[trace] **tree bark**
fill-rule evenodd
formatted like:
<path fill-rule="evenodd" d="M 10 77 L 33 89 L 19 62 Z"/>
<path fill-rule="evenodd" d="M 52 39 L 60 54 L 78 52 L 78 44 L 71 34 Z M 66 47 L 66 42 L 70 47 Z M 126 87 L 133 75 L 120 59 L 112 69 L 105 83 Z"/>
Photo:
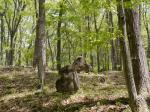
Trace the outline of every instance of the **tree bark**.
<path fill-rule="evenodd" d="M 88 19 L 87 24 L 88 22 L 87 28 L 87 32 L 88 30 L 87 34 L 91 32 L 91 16 L 89 15 L 88 14 L 87 21 Z M 91 48 L 90 55 L 90 64 L 92 67 L 93 69 L 94 67 L 94 62 L 92 49 Z"/>
<path fill-rule="evenodd" d="M 60 70 L 61 66 L 61 29 L 62 19 L 63 11 L 63 7 L 61 3 L 60 5 L 59 18 L 58 22 L 57 31 L 57 39 L 58 37 L 57 44 L 57 58 L 56 56 L 57 60 L 57 70 Z"/>
<path fill-rule="evenodd" d="M 51 45 L 50 40 L 48 37 L 48 44 L 50 51 L 51 58 L 52 64 L 52 69 L 54 70 L 55 69 L 54 56 Z"/>
<path fill-rule="evenodd" d="M 3 49 L 4 37 L 5 36 L 4 33 L 5 35 L 4 31 L 5 33 L 4 24 L 4 17 L 3 16 L 5 15 L 1 14 L 1 59 L 2 63 L 1 63 L 3 66 Z"/>
<path fill-rule="evenodd" d="M 148 69 L 147 61 L 144 48 L 142 44 L 141 33 L 140 35 L 139 18 L 139 12 L 138 7 L 137 7 L 133 9 L 129 8 L 125 8 L 126 21 L 127 25 L 127 34 L 130 48 L 131 58 L 132 63 L 133 71 L 136 87 L 138 94 L 148 95 L 150 92 L 150 77 Z M 126 0 L 123 2 L 130 2 L 130 0 Z"/>
<path fill-rule="evenodd" d="M 38 66 L 38 75 L 40 76 L 41 82 L 40 81 L 41 87 L 42 92 L 44 89 L 44 83 L 45 75 L 46 59 L 46 41 L 45 26 L 45 7 L 44 3 L 45 5 L 45 0 L 39 0 L 39 16 L 38 20 L 39 30 L 39 36 L 38 34 L 39 38 L 38 36 L 39 42 L 39 56 L 38 61 L 39 59 Z"/>
<path fill-rule="evenodd" d="M 96 54 L 97 52 L 97 71 L 99 74 L 100 70 L 100 55 L 99 57 L 100 53 L 100 49 L 98 44 L 96 50 L 97 50 Z M 94 14 L 94 29 L 95 27 L 96 38 L 98 38 L 97 35 L 98 35 L 98 31 L 99 31 L 97 26 L 97 22 L 95 12 Z"/>
<path fill-rule="evenodd" d="M 117 58 L 116 54 L 115 41 L 116 40 L 111 40 L 110 44 L 111 42 L 111 58 L 112 66 L 112 70 L 117 70 L 117 61 L 116 56 Z M 111 11 L 109 11 L 107 12 L 107 16 L 106 16 L 108 21 L 109 31 L 110 32 L 110 36 L 112 36 L 113 31 L 114 33 L 114 29 L 113 26 L 114 28 L 113 21 L 113 16 Z"/>
<path fill-rule="evenodd" d="M 149 59 L 150 57 L 150 34 L 149 27 L 147 25 L 146 30 L 147 34 L 148 46 L 147 55 Z"/>
<path fill-rule="evenodd" d="M 131 59 L 131 57 L 128 44 L 127 37 L 126 25 L 125 16 L 123 5 L 123 0 L 117 0 L 118 2 L 117 10 L 118 12 L 118 24 L 119 28 L 121 31 L 123 35 L 123 38 L 121 35 L 120 40 L 120 47 L 122 52 L 123 66 L 124 73 L 126 81 L 128 92 L 129 93 L 130 105 L 132 112 L 149 112 L 147 104 L 145 100 L 142 96 L 138 95 L 137 92 L 135 84 L 135 82 L 133 74 L 133 69 Z"/>
<path fill-rule="evenodd" d="M 121 71 L 122 69 L 122 60 L 121 56 L 120 43 L 119 38 L 117 38 L 116 43 L 116 53 L 117 59 L 116 57 L 117 61 L 117 70 Z"/>
<path fill-rule="evenodd" d="M 5 65 L 10 65 L 8 64 L 9 62 L 9 51 L 10 50 L 6 49 L 6 58 Z M 6 37 L 6 43 L 5 43 L 7 46 L 8 48 L 9 44 L 10 38 L 9 32 L 7 32 L 7 37 L 6 35 L 7 39 Z"/>
<path fill-rule="evenodd" d="M 36 17 L 36 34 L 35 43 L 34 52 L 33 61 L 33 65 L 32 65 L 35 69 L 38 64 L 38 59 L 39 53 L 38 55 L 39 52 L 38 51 L 39 47 L 38 49 L 39 43 L 39 36 L 38 32 L 39 34 L 38 20 L 38 14 L 39 16 L 38 11 L 37 5 L 38 7 L 37 0 L 34 0 L 34 5 L 36 13 L 35 15 Z"/>
<path fill-rule="evenodd" d="M 18 61 L 17 65 L 20 66 L 21 66 L 21 61 L 22 53 L 21 55 L 22 42 L 22 29 L 20 25 L 19 31 L 20 35 L 18 36 L 20 36 L 19 45 L 18 57 Z"/>
<path fill-rule="evenodd" d="M 100 73 L 100 49 L 97 45 L 96 51 L 97 55 L 97 72 Z"/>
<path fill-rule="evenodd" d="M 14 35 L 12 31 L 10 34 L 10 47 L 9 54 L 9 58 L 8 63 L 9 61 L 8 65 L 13 65 L 14 57 L 14 46 L 15 48 L 14 41 Z"/>

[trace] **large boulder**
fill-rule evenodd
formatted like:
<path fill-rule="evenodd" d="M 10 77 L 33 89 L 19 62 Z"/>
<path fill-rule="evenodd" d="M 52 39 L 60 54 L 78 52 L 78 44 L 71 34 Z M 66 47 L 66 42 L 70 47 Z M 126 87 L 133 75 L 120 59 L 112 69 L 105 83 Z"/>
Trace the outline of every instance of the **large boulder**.
<path fill-rule="evenodd" d="M 59 70 L 60 77 L 56 82 L 56 86 L 57 92 L 68 92 L 77 91 L 79 89 L 80 85 L 80 83 L 78 73 L 82 71 L 88 72 L 91 71 L 91 66 L 88 64 L 87 64 L 86 60 L 82 57 L 81 56 L 79 57 L 78 58 L 74 60 L 73 64 L 69 65 L 67 65 L 63 67 Z"/>

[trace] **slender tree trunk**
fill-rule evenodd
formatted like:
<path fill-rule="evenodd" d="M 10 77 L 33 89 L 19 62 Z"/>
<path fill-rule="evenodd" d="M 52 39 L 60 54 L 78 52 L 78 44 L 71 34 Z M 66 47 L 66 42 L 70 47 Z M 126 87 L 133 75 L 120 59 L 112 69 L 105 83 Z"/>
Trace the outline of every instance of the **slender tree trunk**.
<path fill-rule="evenodd" d="M 22 56 L 21 52 L 22 40 L 22 31 L 21 26 L 19 31 L 20 35 L 20 39 L 19 44 L 19 50 L 18 55 L 19 55 L 18 60 L 18 64 L 20 67 L 21 63 L 21 56 Z"/>
<path fill-rule="evenodd" d="M 34 4 L 36 13 L 36 32 L 35 45 L 34 50 L 33 63 L 33 67 L 35 68 L 38 64 L 38 59 L 39 53 L 38 55 L 39 52 L 38 51 L 39 47 L 38 49 L 39 45 L 39 32 L 38 19 L 38 10 L 37 5 L 38 7 L 37 0 L 34 0 Z"/>
<path fill-rule="evenodd" d="M 100 49 L 98 44 L 97 46 L 97 71 L 99 74 L 100 70 Z M 96 16 L 94 12 L 94 24 L 96 36 L 97 39 L 98 37 L 98 29 L 97 25 Z"/>
<path fill-rule="evenodd" d="M 45 0 L 39 0 L 39 16 L 38 20 L 39 30 L 39 38 L 38 36 L 39 42 L 39 56 L 38 60 L 39 58 L 38 67 L 38 73 L 41 78 L 41 89 L 43 92 L 44 88 L 44 83 L 45 75 L 46 59 L 46 41 L 45 26 L 45 7 L 44 3 L 45 5 Z"/>
<path fill-rule="evenodd" d="M 97 71 L 99 74 L 100 70 L 100 49 L 98 45 L 96 50 L 97 56 Z"/>
<path fill-rule="evenodd" d="M 4 30 L 5 32 L 4 25 L 4 18 L 2 14 L 1 17 L 1 58 L 0 58 L 2 62 L 1 64 L 3 65 L 3 49 L 4 37 Z"/>
<path fill-rule="evenodd" d="M 150 92 L 150 77 L 148 69 L 147 61 L 144 48 L 142 44 L 143 43 L 141 37 L 139 23 L 139 14 L 138 7 L 137 7 L 133 9 L 129 8 L 125 8 L 126 19 L 127 27 L 127 33 L 130 49 L 132 63 L 133 71 L 136 87 L 138 94 L 148 95 Z M 130 2 L 130 0 L 125 0 L 125 2 Z"/>
<path fill-rule="evenodd" d="M 14 57 L 14 46 L 15 48 L 14 41 L 14 36 L 13 32 L 11 32 L 10 37 L 10 47 L 9 54 L 9 58 L 8 63 L 9 61 L 8 65 L 13 65 Z"/>
<path fill-rule="evenodd" d="M 92 50 L 90 53 L 90 62 L 91 60 L 90 64 L 92 67 L 93 69 L 94 67 L 94 58 Z"/>
<path fill-rule="evenodd" d="M 125 15 L 123 5 L 123 1 L 119 0 L 117 0 L 120 5 L 117 6 L 118 14 L 118 21 L 119 29 L 121 30 L 124 37 L 120 37 L 120 47 L 122 52 L 123 64 L 123 68 L 125 76 L 128 92 L 129 93 L 130 105 L 132 112 L 149 112 L 148 107 L 145 100 L 142 96 L 138 96 L 134 80 L 132 65 L 130 53 L 128 44 L 127 39 L 126 26 Z"/>
<path fill-rule="evenodd" d="M 91 19 L 90 15 L 88 15 L 88 19 L 87 32 L 88 30 L 87 34 L 91 32 Z M 93 53 L 91 48 L 90 55 L 90 63 L 93 69 L 94 65 L 94 63 L 93 60 L 94 62 L 93 57 Z"/>
<path fill-rule="evenodd" d="M 117 61 L 116 56 L 117 58 L 116 54 L 115 41 L 116 40 L 111 40 L 111 58 L 112 66 L 112 70 L 117 70 Z M 113 16 L 111 11 L 108 11 L 107 13 L 107 17 L 106 15 L 107 19 L 109 28 L 110 36 L 112 36 L 113 31 L 114 33 L 114 29 L 113 26 L 114 28 L 113 21 Z"/>
<path fill-rule="evenodd" d="M 138 8 L 139 14 L 139 28 L 141 33 L 141 23 L 142 25 L 141 16 L 142 12 L 141 11 L 142 7 L 141 3 Z"/>
<path fill-rule="evenodd" d="M 71 55 L 72 43 L 70 39 L 69 38 L 69 34 L 67 30 L 66 30 L 65 34 L 68 40 L 68 42 L 71 44 L 68 44 L 67 48 L 68 46 L 68 58 L 70 65 L 71 63 Z M 67 29 L 67 23 L 65 23 L 65 29 Z"/>
<path fill-rule="evenodd" d="M 106 61 L 107 63 L 106 62 L 107 69 L 105 70 L 109 71 L 110 69 L 110 53 L 108 45 L 107 48 L 107 52 L 106 56 L 107 56 Z"/>
<path fill-rule="evenodd" d="M 112 70 L 117 70 L 117 58 L 115 45 L 115 41 L 113 40 L 111 40 L 111 58 L 112 66 Z"/>
<path fill-rule="evenodd" d="M 147 53 L 147 57 L 150 58 L 150 32 L 148 27 L 148 25 L 146 29 L 147 33 L 147 42 L 148 46 Z M 148 66 L 150 66 L 150 59 L 148 59 Z"/>
<path fill-rule="evenodd" d="M 105 47 L 105 53 L 104 60 L 105 58 L 104 63 L 104 70 L 107 71 L 108 70 L 107 67 L 107 49 Z"/>
<path fill-rule="evenodd" d="M 52 49 L 50 42 L 50 39 L 48 37 L 48 43 L 50 51 L 51 58 L 52 64 L 52 69 L 56 68 L 55 67 L 54 61 L 54 57 Z"/>
<path fill-rule="evenodd" d="M 146 30 L 147 34 L 148 46 L 147 55 L 149 59 L 150 57 L 150 34 L 149 27 L 147 25 Z"/>
<path fill-rule="evenodd" d="M 38 47 L 39 47 L 39 40 L 38 37 L 36 36 L 36 38 L 35 38 L 35 47 L 34 47 L 33 65 L 32 65 L 34 68 L 36 68 L 36 66 L 38 65 L 38 56 L 40 55 L 38 54 L 39 52 L 38 51 L 39 48 Z M 37 34 L 36 34 L 37 35 Z"/>
<path fill-rule="evenodd" d="M 57 70 L 60 70 L 61 66 L 61 30 L 62 18 L 63 12 L 63 8 L 62 3 L 60 6 L 59 17 L 57 29 L 57 39 L 58 37 L 57 44 Z"/>
<path fill-rule="evenodd" d="M 69 44 L 68 54 L 68 58 L 70 65 L 71 63 L 71 46 Z"/>
<path fill-rule="evenodd" d="M 121 51 L 119 47 L 120 47 L 120 43 L 119 38 L 117 38 L 116 43 L 116 53 L 117 59 L 116 57 L 117 61 L 117 70 L 121 71 L 122 69 L 122 62 L 121 59 L 122 61 L 121 55 Z"/>
<path fill-rule="evenodd" d="M 10 61 L 9 56 L 9 50 L 7 48 L 6 53 L 6 58 L 5 65 L 9 65 L 9 59 Z M 6 43 L 5 43 L 7 47 L 9 47 L 10 35 L 9 36 L 10 32 L 8 31 L 6 38 L 7 36 L 6 41 Z"/>

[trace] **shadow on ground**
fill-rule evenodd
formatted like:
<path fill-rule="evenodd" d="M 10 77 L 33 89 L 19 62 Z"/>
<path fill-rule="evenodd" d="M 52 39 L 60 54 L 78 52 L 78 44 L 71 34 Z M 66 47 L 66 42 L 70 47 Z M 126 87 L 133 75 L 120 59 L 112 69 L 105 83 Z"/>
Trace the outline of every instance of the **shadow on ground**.
<path fill-rule="evenodd" d="M 119 104 L 124 105 L 128 105 L 128 99 L 126 98 L 120 98 L 112 100 L 104 99 L 97 100 L 95 101 L 92 99 L 86 99 L 86 101 L 82 102 L 78 102 L 64 105 L 63 106 L 62 101 L 67 100 L 70 96 L 70 94 L 62 94 L 55 92 L 54 92 L 50 94 L 43 93 L 45 94 L 34 93 L 36 94 L 25 96 L 26 97 L 17 98 L 6 101 L 0 101 L 0 106 L 1 112 L 78 112 L 82 110 L 84 108 L 90 108 L 96 106 L 98 107 L 104 105 L 115 105 Z M 117 108 L 113 108 L 114 112 L 121 112 L 125 109 L 127 108 L 125 107 L 121 107 L 121 105 L 118 111 L 117 110 Z"/>
<path fill-rule="evenodd" d="M 57 73 L 46 73 L 46 84 L 45 88 L 46 88 L 44 93 L 39 93 L 37 92 L 38 80 L 36 72 L 32 70 L 20 71 L 12 71 L 8 72 L 2 71 L 0 75 L 0 112 L 97 112 L 95 111 L 102 112 L 123 112 L 123 110 L 127 108 L 128 103 L 128 99 L 126 97 L 126 88 L 123 86 L 115 85 L 101 84 L 97 81 L 97 77 L 92 78 L 92 82 L 91 84 L 91 79 L 87 78 L 81 78 L 81 88 L 77 93 L 73 94 L 65 94 L 57 93 L 55 87 L 55 83 L 58 77 Z M 116 80 L 119 81 L 119 79 Z"/>

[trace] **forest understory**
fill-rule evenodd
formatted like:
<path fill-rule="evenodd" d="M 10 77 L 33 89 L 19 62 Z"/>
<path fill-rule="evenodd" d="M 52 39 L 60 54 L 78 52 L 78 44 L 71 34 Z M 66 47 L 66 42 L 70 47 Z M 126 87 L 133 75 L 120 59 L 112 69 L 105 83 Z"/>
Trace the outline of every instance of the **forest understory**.
<path fill-rule="evenodd" d="M 75 93 L 66 94 L 64 93 L 57 93 L 55 87 L 55 83 L 59 76 L 56 71 L 47 71 L 46 74 L 45 90 L 44 93 L 42 93 L 38 92 L 37 88 L 38 84 L 38 78 L 36 72 L 36 71 L 31 68 L 24 68 L 19 67 L 17 68 L 1 68 L 0 71 L 0 112 L 131 112 L 128 103 L 128 99 L 126 87 L 124 79 L 122 72 L 118 72 L 114 71 L 104 72 L 100 74 L 88 73 L 82 73 L 80 74 L 80 78 L 81 88 Z"/>
<path fill-rule="evenodd" d="M 132 112 L 150 112 L 150 51 L 150 0 L 0 0 L 0 112 Z"/>

